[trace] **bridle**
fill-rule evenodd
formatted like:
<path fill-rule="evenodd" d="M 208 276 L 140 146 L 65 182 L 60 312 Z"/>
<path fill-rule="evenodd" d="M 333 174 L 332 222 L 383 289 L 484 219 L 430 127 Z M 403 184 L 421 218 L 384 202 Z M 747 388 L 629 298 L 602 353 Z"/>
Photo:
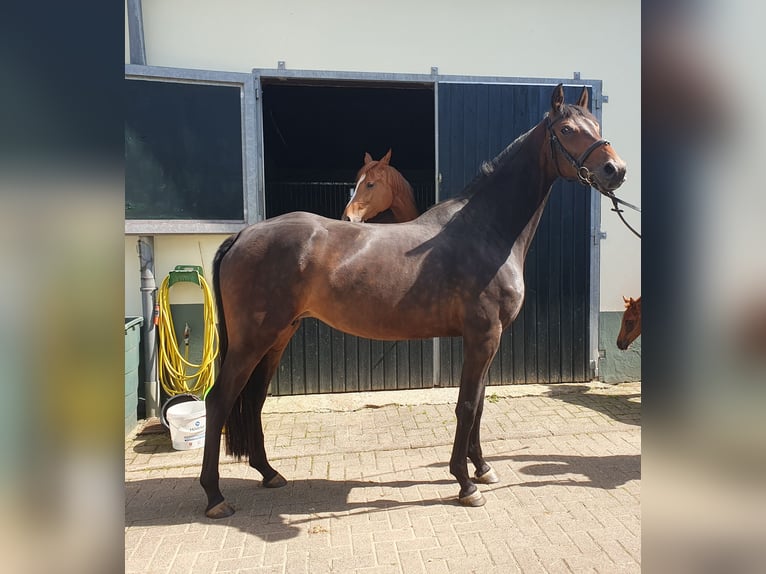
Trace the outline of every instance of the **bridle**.
<path fill-rule="evenodd" d="M 613 191 L 602 190 L 595 180 L 594 174 L 583 164 L 592 152 L 602 146 L 611 145 L 608 140 L 600 139 L 594 142 L 581 154 L 579 158 L 575 158 L 562 144 L 553 130 L 553 126 L 564 118 L 560 117 L 553 121 L 546 117 L 546 127 L 548 132 L 551 149 L 551 156 L 559 177 L 564 177 L 559 168 L 557 149 L 575 169 L 579 182 L 584 185 L 592 187 L 611 200 L 614 206 L 612 211 L 616 212 L 622 221 L 637 237 L 641 238 L 640 234 L 625 220 L 622 214 L 624 210 L 620 209 L 618 204 L 622 204 L 640 213 L 640 208 L 616 197 Z"/>
<path fill-rule="evenodd" d="M 553 130 L 553 126 L 564 118 L 561 117 L 552 122 L 548 116 L 546 119 L 546 127 L 549 133 L 549 137 L 551 148 L 551 155 L 559 177 L 564 177 L 558 167 L 557 148 L 575 169 L 580 183 L 593 187 L 600 191 L 595 181 L 594 176 L 585 166 L 584 163 L 593 151 L 602 146 L 611 145 L 609 141 L 601 139 L 594 142 L 576 159 L 563 145 L 558 138 Z"/>

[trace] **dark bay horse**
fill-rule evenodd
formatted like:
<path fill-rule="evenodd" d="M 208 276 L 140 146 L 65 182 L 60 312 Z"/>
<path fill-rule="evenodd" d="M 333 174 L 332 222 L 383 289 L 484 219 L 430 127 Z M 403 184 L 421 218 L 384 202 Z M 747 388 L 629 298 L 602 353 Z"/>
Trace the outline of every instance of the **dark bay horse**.
<path fill-rule="evenodd" d="M 630 345 L 641 333 L 641 296 L 636 299 L 631 298 L 627 299 L 623 297 L 626 309 L 623 315 L 620 331 L 618 335 L 616 345 L 621 350 L 626 350 Z"/>
<path fill-rule="evenodd" d="M 369 153 L 365 153 L 364 164 L 357 173 L 355 187 L 352 195 L 342 214 L 342 219 L 354 222 L 387 223 L 398 223 L 410 221 L 418 217 L 419 213 L 413 193 L 412 187 L 399 171 L 390 165 L 391 149 L 379 160 L 373 160 Z"/>
<path fill-rule="evenodd" d="M 449 468 L 459 484 L 458 502 L 475 507 L 486 502 L 475 483 L 496 483 L 498 478 L 481 453 L 480 434 L 487 372 L 504 331 L 518 315 L 524 299 L 524 261 L 556 178 L 576 179 L 606 194 L 620 187 L 625 177 L 626 165 L 600 133 L 598 121 L 587 111 L 588 93 L 585 88 L 576 105 L 565 104 L 562 85 L 553 90 L 550 109 L 541 122 L 522 135 L 482 168 L 482 172 L 460 196 L 437 204 L 413 221 L 394 225 L 356 224 L 297 211 L 260 222 L 225 240 L 214 257 L 214 284 L 220 328 L 222 362 L 218 379 L 206 398 L 207 414 L 206 438 L 200 481 L 208 497 L 207 517 L 223 518 L 235 512 L 220 492 L 218 468 L 222 429 L 226 425 L 226 450 L 238 458 L 247 457 L 250 465 L 262 474 L 264 487 L 281 487 L 287 482 L 266 460 L 261 414 L 270 380 L 288 343 L 304 317 L 314 317 L 335 328 L 360 337 L 389 340 L 463 336 L 464 358 L 456 410 L 457 425 Z M 475 477 L 469 475 L 467 457 L 474 463 Z"/>

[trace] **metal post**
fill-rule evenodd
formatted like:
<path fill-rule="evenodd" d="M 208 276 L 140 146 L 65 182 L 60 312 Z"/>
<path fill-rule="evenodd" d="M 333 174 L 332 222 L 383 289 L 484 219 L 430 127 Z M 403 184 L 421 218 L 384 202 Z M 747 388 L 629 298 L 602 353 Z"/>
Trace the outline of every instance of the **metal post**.
<path fill-rule="evenodd" d="M 143 325 L 143 347 L 145 363 L 145 371 L 144 375 L 146 418 L 159 416 L 160 411 L 159 407 L 160 397 L 157 373 L 157 329 L 155 323 L 155 312 L 157 289 L 154 273 L 154 247 L 153 236 L 142 236 L 137 239 L 141 273 L 141 284 L 142 308 L 144 320 Z"/>
<path fill-rule="evenodd" d="M 127 0 L 127 12 L 129 40 L 129 46 L 130 64 L 146 65 L 146 58 L 144 32 L 142 10 L 142 0 Z"/>

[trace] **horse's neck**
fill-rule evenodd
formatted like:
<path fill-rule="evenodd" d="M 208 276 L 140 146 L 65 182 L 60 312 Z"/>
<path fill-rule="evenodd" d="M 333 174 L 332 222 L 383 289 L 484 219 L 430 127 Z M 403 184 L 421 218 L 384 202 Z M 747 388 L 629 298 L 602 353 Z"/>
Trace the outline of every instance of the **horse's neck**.
<path fill-rule="evenodd" d="M 392 203 L 390 208 L 395 217 L 398 222 L 404 222 L 412 220 L 416 218 L 420 215 L 416 206 L 414 203 L 411 188 L 403 187 L 396 193 L 394 193 Z"/>
<path fill-rule="evenodd" d="M 473 209 L 484 214 L 482 218 L 495 243 L 517 253 L 523 259 L 525 257 L 538 226 L 550 194 L 551 187 L 557 176 L 541 162 L 542 144 L 539 137 L 530 137 L 523 147 L 503 165 L 487 177 L 486 182 L 469 200 L 464 209 Z M 470 208 L 471 203 L 476 203 L 475 207 Z"/>
<path fill-rule="evenodd" d="M 525 261 L 526 256 L 539 224 L 550 194 L 550 187 L 548 187 L 541 201 L 524 227 L 515 239 L 513 245 L 513 252 L 519 256 L 521 262 Z"/>
<path fill-rule="evenodd" d="M 454 238 L 459 245 L 483 243 L 486 250 L 494 250 L 494 257 L 508 262 L 513 261 L 522 265 L 543 213 L 554 181 L 557 175 L 543 147 L 545 143 L 545 126 L 541 124 L 523 136 L 523 140 L 515 142 L 509 149 L 512 155 L 504 158 L 499 156 L 497 164 L 488 166 L 487 171 L 470 185 L 462 196 L 441 202 L 428 210 L 417 220 L 423 224 L 435 225 Z"/>

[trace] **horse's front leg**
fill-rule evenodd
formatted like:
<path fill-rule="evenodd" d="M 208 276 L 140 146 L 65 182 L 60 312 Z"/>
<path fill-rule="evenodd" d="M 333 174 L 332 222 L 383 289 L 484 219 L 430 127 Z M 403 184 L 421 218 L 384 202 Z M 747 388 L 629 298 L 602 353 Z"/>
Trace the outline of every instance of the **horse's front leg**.
<path fill-rule="evenodd" d="M 484 395 L 485 378 L 491 362 L 498 348 L 501 331 L 501 326 L 478 333 L 464 333 L 464 356 L 458 400 L 455 411 L 457 420 L 456 431 L 450 463 L 450 471 L 456 478 L 460 485 L 458 499 L 460 503 L 469 506 L 482 506 L 486 501 L 469 476 L 467 461 L 471 436 L 474 434 L 478 441 L 478 428 L 474 432 L 474 427 L 479 425 L 481 408 Z"/>

